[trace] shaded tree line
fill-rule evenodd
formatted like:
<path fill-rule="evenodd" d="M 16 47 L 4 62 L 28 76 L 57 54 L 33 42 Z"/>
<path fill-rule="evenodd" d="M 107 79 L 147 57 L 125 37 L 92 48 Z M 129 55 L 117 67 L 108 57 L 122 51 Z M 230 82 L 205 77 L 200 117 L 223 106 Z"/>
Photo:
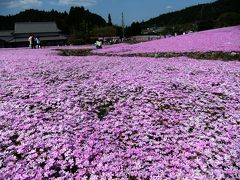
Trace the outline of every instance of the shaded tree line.
<path fill-rule="evenodd" d="M 129 26 L 125 27 L 125 37 L 128 37 L 141 34 L 143 30 L 152 27 L 164 27 L 165 30 L 159 34 L 169 34 L 180 33 L 191 30 L 192 31 L 198 31 L 221 27 L 236 25 L 240 25 L 240 0 L 219 0 L 212 3 L 198 5 L 186 8 L 182 10 L 161 15 L 144 22 L 134 22 Z M 21 12 L 15 15 L 0 16 L 0 21 L 1 23 L 0 30 L 14 30 L 14 22 L 27 22 L 31 21 L 34 22 L 55 21 L 58 27 L 61 31 L 69 36 L 69 43 L 76 44 L 80 44 L 95 41 L 96 37 L 113 36 L 123 36 L 122 26 L 113 25 L 111 16 L 109 13 L 107 23 L 102 17 L 87 10 L 83 7 L 71 7 L 69 12 L 59 12 L 54 10 L 50 11 L 43 11 L 31 9 Z"/>
<path fill-rule="evenodd" d="M 167 13 L 151 19 L 142 23 L 140 28 L 145 29 L 149 27 L 166 27 L 166 31 L 171 33 L 176 32 L 182 32 L 188 30 L 198 31 L 228 26 L 239 25 L 240 23 L 240 0 L 219 0 L 211 3 L 192 6 L 179 11 Z"/>
<path fill-rule="evenodd" d="M 188 31 L 198 31 L 229 26 L 240 25 L 240 0 L 219 0 L 214 2 L 210 3 L 192 6 L 179 11 L 172 12 L 158 16 L 147 21 L 139 23 L 140 22 L 134 22 L 129 26 L 125 27 L 125 37 L 128 37 L 142 34 L 142 31 L 148 28 L 152 28 L 163 27 L 161 32 L 150 32 L 149 34 L 163 35 L 168 34 L 182 33 Z M 118 34 L 121 34 L 121 27 L 118 27 Z"/>
<path fill-rule="evenodd" d="M 76 44 L 80 44 L 88 42 L 93 41 L 94 38 L 98 36 L 100 31 L 105 32 L 100 35 L 105 36 L 116 35 L 116 27 L 112 26 L 111 16 L 109 13 L 108 19 L 108 23 L 100 16 L 91 12 L 83 7 L 71 7 L 69 12 L 59 12 L 54 10 L 48 11 L 43 11 L 32 9 L 26 10 L 15 15 L 0 16 L 0 21 L 1 23 L 0 30 L 13 30 L 15 22 L 38 22 L 55 21 L 58 27 L 64 34 L 69 35 L 69 43 Z"/>

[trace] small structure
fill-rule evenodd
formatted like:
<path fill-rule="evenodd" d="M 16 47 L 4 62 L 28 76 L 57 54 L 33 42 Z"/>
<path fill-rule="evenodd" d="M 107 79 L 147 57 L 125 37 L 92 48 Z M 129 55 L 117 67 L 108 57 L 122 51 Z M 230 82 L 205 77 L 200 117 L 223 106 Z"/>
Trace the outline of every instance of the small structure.
<path fill-rule="evenodd" d="M 153 34 L 160 34 L 164 32 L 166 28 L 167 27 L 152 27 L 148 28 L 142 31 L 142 34 L 146 35 Z"/>
<path fill-rule="evenodd" d="M 62 45 L 66 43 L 67 39 L 66 37 L 62 35 L 55 22 L 17 22 L 16 24 L 15 22 L 14 30 L 10 31 L 5 31 L 5 37 L 4 35 L 4 31 L 0 32 L 0 40 L 4 42 L 4 47 L 24 47 L 28 46 L 28 38 L 32 33 L 35 37 L 39 37 L 43 45 Z"/>
<path fill-rule="evenodd" d="M 7 47 L 8 47 L 8 43 L 11 39 L 12 41 L 13 36 L 12 35 L 13 31 L 11 30 L 8 30 L 4 31 L 0 31 L 0 48 Z"/>
<path fill-rule="evenodd" d="M 103 44 L 110 44 L 108 45 L 113 44 L 120 43 L 121 42 L 121 38 L 118 36 L 112 36 L 108 37 L 98 37 L 98 40 L 103 42 Z"/>
<path fill-rule="evenodd" d="M 137 36 L 133 36 L 129 38 L 130 41 L 135 42 L 143 42 L 147 41 L 156 40 L 161 38 L 161 36 L 157 35 L 139 35 Z"/>

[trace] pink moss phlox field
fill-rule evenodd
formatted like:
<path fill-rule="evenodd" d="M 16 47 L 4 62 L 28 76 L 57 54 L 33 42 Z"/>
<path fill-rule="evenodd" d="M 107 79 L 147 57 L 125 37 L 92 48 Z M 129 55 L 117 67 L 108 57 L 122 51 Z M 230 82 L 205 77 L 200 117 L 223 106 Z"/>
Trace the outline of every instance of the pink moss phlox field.
<path fill-rule="evenodd" d="M 94 52 L 98 53 L 121 54 L 145 53 L 164 52 L 198 52 L 221 51 L 229 52 L 234 51 L 240 51 L 240 26 L 233 26 L 235 27 L 230 27 L 211 30 L 199 32 L 192 33 L 184 35 L 157 40 L 141 43 L 130 45 L 124 45 L 116 46 L 112 48 L 96 50 Z"/>
<path fill-rule="evenodd" d="M 59 179 L 77 180 L 84 179 L 194 179 L 239 179 L 240 132 L 239 130 L 240 116 L 240 62 L 199 61 L 183 57 L 170 59 L 105 57 L 92 56 L 86 57 L 66 57 L 58 56 L 56 52 L 48 48 L 39 50 L 23 49 L 0 49 L 0 179 L 9 180 L 44 179 L 44 180 Z"/>

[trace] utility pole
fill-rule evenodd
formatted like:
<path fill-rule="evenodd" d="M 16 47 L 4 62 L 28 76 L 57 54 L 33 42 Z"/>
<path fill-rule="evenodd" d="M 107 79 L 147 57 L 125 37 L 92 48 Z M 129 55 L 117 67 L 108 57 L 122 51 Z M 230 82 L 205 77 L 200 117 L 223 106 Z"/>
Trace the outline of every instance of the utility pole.
<path fill-rule="evenodd" d="M 124 16 L 122 11 L 122 30 L 123 40 L 125 37 L 125 32 L 124 27 L 125 29 L 124 25 L 125 27 L 124 22 Z"/>

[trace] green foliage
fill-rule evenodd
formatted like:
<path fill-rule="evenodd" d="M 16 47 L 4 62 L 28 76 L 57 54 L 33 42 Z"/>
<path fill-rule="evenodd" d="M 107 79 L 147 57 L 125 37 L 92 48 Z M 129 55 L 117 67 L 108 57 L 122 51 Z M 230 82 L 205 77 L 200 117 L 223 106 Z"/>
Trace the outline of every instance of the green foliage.
<path fill-rule="evenodd" d="M 126 37 L 135 36 L 136 35 L 140 35 L 141 34 L 141 30 L 142 30 L 141 26 L 139 22 L 133 22 L 130 27 L 127 27 L 126 30 Z"/>
<path fill-rule="evenodd" d="M 228 13 L 221 14 L 217 20 L 217 22 L 216 22 L 218 27 L 223 27 L 228 26 L 239 25 L 240 23 L 240 15 L 239 13 L 231 12 L 226 12 Z"/>
<path fill-rule="evenodd" d="M 28 21 L 35 22 L 54 21 L 56 21 L 57 24 L 60 30 L 61 29 L 64 33 L 68 33 L 68 27 L 67 29 L 66 19 L 68 15 L 67 12 L 63 12 L 63 13 L 52 10 L 50 11 L 42 11 L 30 9 L 28 10 L 26 10 L 15 15 L 5 16 L 1 16 L 0 19 L 1 24 L 0 29 L 1 30 L 10 30 L 14 29 L 14 23 L 17 22 L 30 22 Z"/>
<path fill-rule="evenodd" d="M 70 36 L 68 40 L 68 43 L 71 44 L 76 45 L 80 45 L 88 43 L 92 43 L 96 41 L 92 39 L 91 39 L 89 35 L 90 34 L 87 34 L 81 31 L 77 31 L 72 34 Z"/>
<path fill-rule="evenodd" d="M 85 38 L 84 37 L 84 33 L 80 32 L 73 32 L 69 38 L 68 40 L 69 44 L 78 45 L 83 44 Z"/>
<path fill-rule="evenodd" d="M 116 30 L 116 36 L 118 36 L 122 38 L 123 34 L 122 27 L 120 26 L 115 26 Z"/>
<path fill-rule="evenodd" d="M 84 9 L 84 7 L 71 7 L 67 20 L 67 23 L 70 29 L 71 34 L 72 33 L 75 31 L 80 31 L 88 34 L 90 30 L 94 28 L 95 26 L 99 27 L 107 25 L 106 24 L 105 20 L 99 16 L 95 14 L 90 13 L 89 11 Z"/>
<path fill-rule="evenodd" d="M 108 25 L 111 26 L 112 26 L 112 21 L 111 16 L 112 15 L 108 14 Z"/>
<path fill-rule="evenodd" d="M 215 26 L 215 21 L 211 19 L 207 20 L 204 20 L 197 23 L 197 28 L 198 26 L 197 30 L 200 31 L 204 30 L 213 29 Z"/>
<path fill-rule="evenodd" d="M 141 27 L 144 29 L 151 27 L 170 27 L 170 29 L 177 27 L 177 31 L 181 32 L 182 31 L 186 31 L 186 24 L 192 24 L 191 30 L 204 30 L 219 27 L 237 25 L 239 25 L 240 4 L 240 0 L 218 0 L 211 3 L 193 6 L 182 10 L 161 15 L 157 17 L 151 19 L 145 22 L 141 23 Z M 171 33 L 171 31 L 168 32 Z"/>
<path fill-rule="evenodd" d="M 198 30 L 198 28 L 197 24 L 191 23 L 187 23 L 183 24 L 174 26 L 166 27 L 166 29 L 162 32 L 164 33 L 160 33 L 163 35 L 170 34 L 174 35 L 175 33 L 179 34 L 183 34 L 182 33 L 191 31 L 193 32 Z"/>
<path fill-rule="evenodd" d="M 105 20 L 100 16 L 90 12 L 89 11 L 84 9 L 84 7 L 71 7 L 69 13 L 65 12 L 59 12 L 54 10 L 50 11 L 41 11 L 32 9 L 26 10 L 15 15 L 5 16 L 0 16 L 0 21 L 1 23 L 0 30 L 10 30 L 14 29 L 14 23 L 17 22 L 27 22 L 31 21 L 34 22 L 55 21 L 57 24 L 58 28 L 67 34 L 72 34 L 77 31 L 81 31 L 85 33 L 86 33 L 90 32 L 93 28 L 97 26 L 98 27 L 105 26 L 106 24 Z"/>
<path fill-rule="evenodd" d="M 71 44 L 80 44 L 87 43 L 91 41 L 90 36 L 90 32 L 95 28 L 106 26 L 106 21 L 100 16 L 92 13 L 87 10 L 84 9 L 84 7 L 71 7 L 69 13 L 65 12 L 62 13 L 54 10 L 50 11 L 41 11 L 32 9 L 26 10 L 15 15 L 9 16 L 0 16 L 0 21 L 1 23 L 0 30 L 10 30 L 14 29 L 14 23 L 17 22 L 27 22 L 31 21 L 34 22 L 55 21 L 58 27 L 63 33 L 68 34 L 70 35 L 69 42 Z"/>
<path fill-rule="evenodd" d="M 91 36 L 94 37 L 107 37 L 116 36 L 116 34 L 117 32 L 115 27 L 111 26 L 107 26 L 103 27 L 98 27 L 94 28 L 91 32 Z"/>

